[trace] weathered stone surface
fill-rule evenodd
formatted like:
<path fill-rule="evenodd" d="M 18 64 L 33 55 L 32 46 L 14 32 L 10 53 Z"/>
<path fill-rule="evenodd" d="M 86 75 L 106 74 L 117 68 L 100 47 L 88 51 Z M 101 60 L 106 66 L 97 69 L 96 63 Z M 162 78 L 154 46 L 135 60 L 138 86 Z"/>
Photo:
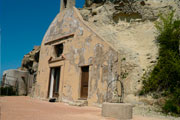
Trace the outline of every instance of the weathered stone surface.
<path fill-rule="evenodd" d="M 15 94 L 20 95 L 28 95 L 31 91 L 33 79 L 33 76 L 28 73 L 30 72 L 24 71 L 23 71 L 15 69 L 9 69 L 11 70 L 7 70 L 3 72 L 3 76 L 2 87 L 7 87 L 5 86 L 9 87 L 9 86 L 13 87 L 13 88 L 17 93 Z"/>
<path fill-rule="evenodd" d="M 85 0 L 85 7 L 89 7 L 93 4 L 98 4 L 102 3 L 102 4 L 106 2 L 106 0 Z"/>
<path fill-rule="evenodd" d="M 89 66 L 89 70 L 88 97 L 87 96 L 88 105 L 95 105 L 101 104 L 106 101 L 109 102 L 119 102 L 121 96 L 118 96 L 117 90 L 117 86 L 115 81 L 119 79 L 118 63 L 120 61 L 118 57 L 118 51 L 114 49 L 111 45 L 106 42 L 87 25 L 83 20 L 76 8 L 68 8 L 61 11 L 56 17 L 48 29 L 46 33 L 42 42 L 39 63 L 37 78 L 37 81 L 35 89 L 35 97 L 38 97 L 44 99 L 48 97 L 48 88 L 49 84 L 50 72 L 51 68 L 56 67 L 61 67 L 59 94 L 58 99 L 61 101 L 67 102 L 71 104 L 77 105 L 81 105 L 81 102 L 76 102 L 80 99 L 81 81 L 81 67 L 85 66 Z M 57 44 L 63 44 L 63 54 L 64 59 L 59 58 L 59 61 L 52 61 L 56 58 L 54 46 Z M 102 68 L 104 67 L 106 72 L 102 74 Z"/>
<path fill-rule="evenodd" d="M 31 74 L 33 74 L 37 72 L 39 59 L 40 47 L 41 46 L 34 46 L 33 50 L 27 54 L 23 56 L 25 57 L 23 58 L 22 62 L 21 67 L 18 69 L 27 71 Z"/>
<path fill-rule="evenodd" d="M 102 116 L 107 117 L 111 117 L 121 120 L 127 120 L 132 119 L 133 111 L 133 106 L 131 104 L 123 103 L 103 103 L 102 106 Z"/>
<path fill-rule="evenodd" d="M 137 95 L 139 91 L 142 87 L 142 78 L 145 72 L 152 68 L 157 63 L 158 53 L 158 45 L 156 44 L 156 40 L 157 32 L 154 23 L 158 18 L 159 13 L 167 13 L 173 10 L 176 10 L 175 14 L 177 17 L 180 16 L 180 0 L 144 0 L 138 1 L 140 0 L 132 0 L 130 3 L 130 0 L 115 0 L 114 3 L 106 2 L 105 4 L 93 5 L 93 4 L 89 7 L 81 9 L 80 8 L 80 12 L 85 21 L 91 26 L 95 32 L 102 37 L 115 48 L 119 51 L 121 60 L 121 72 L 119 77 L 123 84 L 123 102 L 129 102 L 135 104 L 141 103 L 139 97 L 135 95 Z M 107 71 L 104 65 L 103 71 Z M 106 77 L 106 75 L 103 76 Z"/>
<path fill-rule="evenodd" d="M 90 17 L 92 20 L 92 16 L 94 16 L 94 12 L 92 12 L 96 9 L 99 9 L 99 7 L 102 7 L 106 9 L 107 10 L 102 13 L 103 12 L 96 12 L 96 16 L 98 14 L 102 14 L 100 19 L 104 19 L 102 17 L 105 13 L 106 11 L 109 17 L 109 21 L 113 20 L 117 24 L 119 20 L 128 21 L 128 22 L 133 21 L 142 20 L 140 21 L 150 20 L 152 21 L 157 20 L 160 13 L 166 13 L 170 11 L 175 10 L 176 16 L 180 16 L 180 4 L 179 0 L 168 0 L 164 1 L 158 0 L 113 0 L 106 0 L 105 5 L 104 2 L 102 1 L 99 3 L 103 3 L 103 4 L 96 6 L 93 5 L 93 3 L 96 4 L 96 2 L 92 0 L 86 0 L 90 3 L 91 3 L 88 7 L 88 8 L 81 9 L 83 18 L 87 21 Z M 87 15 L 88 12 L 83 12 L 86 10 L 88 10 L 92 13 Z M 100 21 L 102 20 L 98 19 L 96 20 L 100 20 Z"/>

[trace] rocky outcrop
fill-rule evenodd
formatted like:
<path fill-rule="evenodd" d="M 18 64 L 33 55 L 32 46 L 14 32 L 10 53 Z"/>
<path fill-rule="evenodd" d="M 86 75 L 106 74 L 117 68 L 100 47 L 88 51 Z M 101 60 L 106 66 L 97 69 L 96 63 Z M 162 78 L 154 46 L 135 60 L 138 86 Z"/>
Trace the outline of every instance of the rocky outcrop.
<path fill-rule="evenodd" d="M 142 86 L 142 79 L 144 74 L 151 69 L 156 65 L 158 58 L 158 45 L 156 44 L 156 40 L 157 32 L 154 23 L 157 20 L 160 13 L 167 13 L 173 10 L 177 10 L 175 12 L 176 17 L 180 16 L 180 0 L 168 0 L 164 1 L 160 0 L 114 0 L 114 2 L 109 2 L 106 0 L 105 4 L 104 2 L 99 3 L 93 2 L 88 8 L 87 6 L 79 10 L 83 18 L 95 31 L 115 48 L 120 52 L 122 60 L 121 69 L 121 81 L 123 81 L 124 89 L 124 102 L 128 102 L 136 104 L 137 103 L 141 103 L 140 99 L 136 95 Z"/>
<path fill-rule="evenodd" d="M 33 50 L 27 54 L 23 56 L 25 57 L 23 58 L 22 63 L 20 69 L 26 71 L 27 71 L 31 74 L 35 74 L 37 72 L 39 59 L 40 47 L 41 46 L 34 46 Z"/>
<path fill-rule="evenodd" d="M 93 16 L 97 15 L 98 13 L 101 14 L 104 12 L 108 12 L 109 20 L 112 20 L 117 23 L 120 20 L 124 20 L 129 22 L 135 20 L 140 20 L 142 21 L 149 20 L 153 21 L 156 20 L 161 13 L 166 13 L 170 11 L 175 10 L 176 12 L 176 16 L 180 16 L 180 1 L 178 0 L 168 0 L 164 1 L 160 0 L 105 0 L 107 1 L 101 0 L 86 0 L 86 7 L 81 10 L 82 11 L 82 15 L 84 19 L 86 21 Z M 104 10 L 99 11 L 99 7 L 103 7 Z M 90 4 L 87 3 L 92 3 Z"/>
<path fill-rule="evenodd" d="M 85 3 L 85 7 L 89 7 L 93 5 L 94 3 L 97 4 L 103 4 L 107 1 L 105 0 L 86 0 Z"/>
<path fill-rule="evenodd" d="M 21 66 L 19 69 L 24 71 L 28 71 L 31 77 L 27 78 L 30 80 L 31 80 L 31 88 L 30 86 L 28 95 L 31 96 L 33 96 L 35 89 L 36 78 L 38 69 L 39 58 L 40 50 L 40 46 L 34 46 L 34 47 L 28 54 L 24 55 Z"/>

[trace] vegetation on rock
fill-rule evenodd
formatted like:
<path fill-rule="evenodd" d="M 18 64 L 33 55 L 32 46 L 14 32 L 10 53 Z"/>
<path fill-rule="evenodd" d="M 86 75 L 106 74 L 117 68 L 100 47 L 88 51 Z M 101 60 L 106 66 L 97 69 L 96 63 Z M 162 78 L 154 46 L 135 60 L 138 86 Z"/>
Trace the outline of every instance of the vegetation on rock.
<path fill-rule="evenodd" d="M 159 33 L 158 38 L 157 36 L 157 41 L 159 45 L 159 59 L 157 64 L 149 75 L 147 79 L 143 81 L 143 88 L 141 92 L 141 94 L 146 94 L 151 93 L 153 92 L 156 97 L 165 97 L 166 101 L 164 105 L 162 106 L 163 112 L 167 113 L 178 114 L 180 115 L 180 20 L 174 18 L 174 12 L 171 13 L 167 15 L 161 15 L 160 17 L 160 21 L 156 22 L 156 24 L 155 25 Z"/>

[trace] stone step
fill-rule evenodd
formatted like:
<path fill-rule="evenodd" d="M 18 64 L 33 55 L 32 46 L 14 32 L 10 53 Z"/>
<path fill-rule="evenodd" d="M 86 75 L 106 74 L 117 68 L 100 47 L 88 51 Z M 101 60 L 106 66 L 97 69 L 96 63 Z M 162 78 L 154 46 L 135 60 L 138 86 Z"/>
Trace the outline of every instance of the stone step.
<path fill-rule="evenodd" d="M 87 106 L 88 105 L 88 101 L 86 100 L 76 100 L 76 101 L 69 103 L 69 105 L 76 106 Z"/>

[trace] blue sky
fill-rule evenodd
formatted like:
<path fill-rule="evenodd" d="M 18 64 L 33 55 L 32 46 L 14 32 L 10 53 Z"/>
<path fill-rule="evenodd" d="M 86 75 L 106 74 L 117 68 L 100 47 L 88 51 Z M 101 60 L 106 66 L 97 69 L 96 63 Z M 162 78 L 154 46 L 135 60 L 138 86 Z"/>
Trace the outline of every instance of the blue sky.
<path fill-rule="evenodd" d="M 40 45 L 43 37 L 50 24 L 59 11 L 60 7 L 60 0 L 0 0 L 0 24 L 1 54 L 1 64 L 0 68 L 1 68 L 0 72 L 1 76 L 4 70 L 11 69 L 15 69 L 19 67 L 20 67 L 23 56 L 32 50 L 34 45 Z M 81 8 L 84 4 L 84 0 L 76 0 L 76 7 Z"/>

